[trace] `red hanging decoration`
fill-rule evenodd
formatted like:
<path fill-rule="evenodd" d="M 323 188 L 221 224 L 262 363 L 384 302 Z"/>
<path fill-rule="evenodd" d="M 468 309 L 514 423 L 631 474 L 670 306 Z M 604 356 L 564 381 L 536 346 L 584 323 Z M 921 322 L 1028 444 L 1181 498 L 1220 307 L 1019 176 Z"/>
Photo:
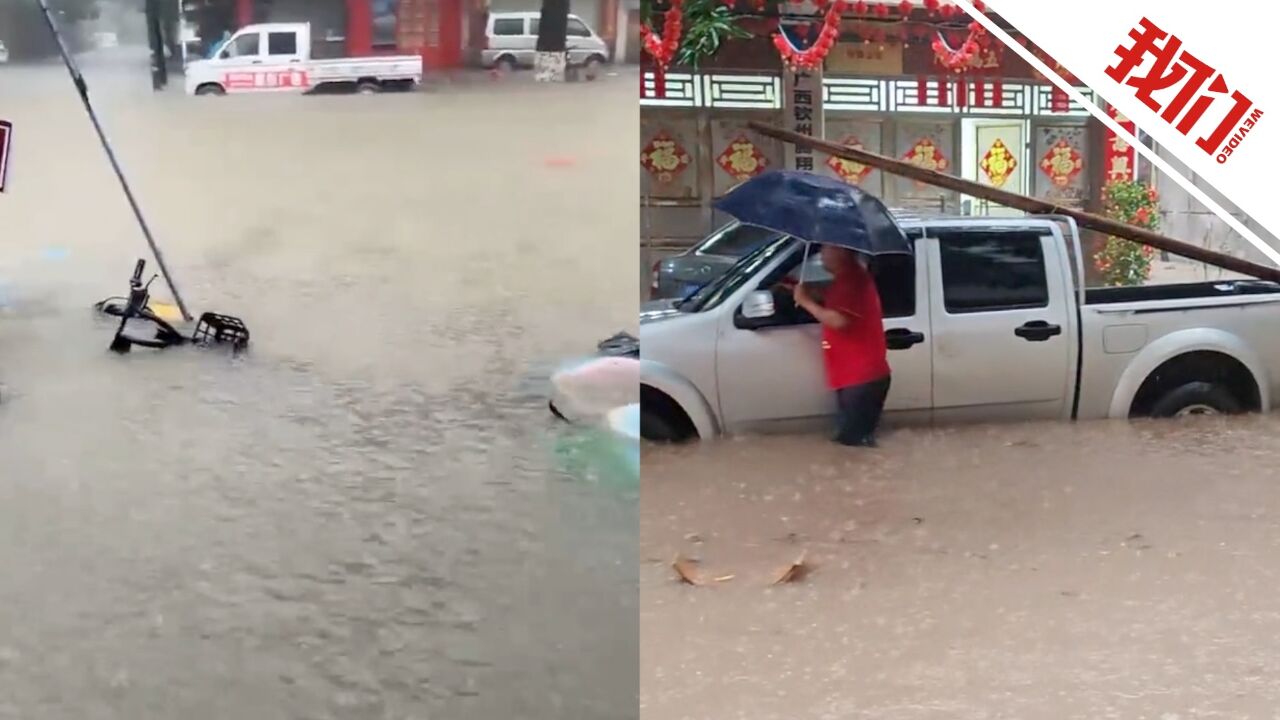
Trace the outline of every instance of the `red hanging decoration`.
<path fill-rule="evenodd" d="M 665 74 L 679 48 L 682 29 L 682 0 L 671 0 L 670 7 L 664 15 L 663 29 L 661 37 L 656 34 L 645 24 L 641 25 L 640 32 L 644 49 L 654 59 L 655 97 L 665 98 Z"/>
<path fill-rule="evenodd" d="M 956 73 L 964 72 L 970 65 L 979 50 L 979 41 L 985 34 L 985 30 L 978 24 L 975 29 L 971 27 L 968 35 L 958 49 L 953 49 L 942 33 L 938 32 L 931 45 L 937 61 L 945 68 Z"/>
<path fill-rule="evenodd" d="M 986 8 L 985 3 L 981 0 L 973 0 L 972 4 L 975 10 L 981 13 L 985 12 Z"/>
<path fill-rule="evenodd" d="M 909 16 L 914 8 L 914 4 L 909 0 L 902 0 L 898 6 L 899 12 L 904 19 Z"/>
<path fill-rule="evenodd" d="M 957 8 L 954 6 L 949 4 L 942 6 L 940 11 L 943 18 L 950 18 L 956 14 Z"/>
<path fill-rule="evenodd" d="M 924 0 L 924 8 L 931 13 L 937 13 L 939 9 L 941 4 L 940 0 Z"/>
<path fill-rule="evenodd" d="M 846 7 L 845 0 L 834 0 L 832 5 L 825 14 L 821 28 L 816 39 L 806 48 L 802 50 L 797 48 L 782 30 L 773 35 L 773 41 L 784 64 L 793 71 L 814 69 L 821 66 L 838 38 L 841 17 Z"/>
<path fill-rule="evenodd" d="M 855 2 L 853 7 L 855 14 L 860 15 L 866 15 L 868 11 L 868 3 L 864 0 L 858 0 Z"/>
<path fill-rule="evenodd" d="M 876 4 L 874 9 L 874 13 L 877 17 L 882 18 L 887 18 L 889 15 L 889 6 L 884 4 Z"/>

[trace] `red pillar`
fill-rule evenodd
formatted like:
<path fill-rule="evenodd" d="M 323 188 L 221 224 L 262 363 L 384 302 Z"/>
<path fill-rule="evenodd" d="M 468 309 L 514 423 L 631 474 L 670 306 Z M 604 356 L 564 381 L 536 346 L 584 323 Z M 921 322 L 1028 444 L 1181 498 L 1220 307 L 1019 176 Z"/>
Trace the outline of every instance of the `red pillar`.
<path fill-rule="evenodd" d="M 362 56 L 372 54 L 372 12 L 369 0 L 346 0 L 347 12 L 347 30 L 346 49 L 349 56 Z"/>
<path fill-rule="evenodd" d="M 253 0 L 236 0 L 235 9 L 236 22 L 238 27 L 242 27 L 253 23 Z"/>
<path fill-rule="evenodd" d="M 454 68 L 462 65 L 462 39 L 463 19 L 462 0 L 440 0 L 438 5 L 439 11 L 438 23 L 440 43 L 440 66 L 448 68 Z"/>

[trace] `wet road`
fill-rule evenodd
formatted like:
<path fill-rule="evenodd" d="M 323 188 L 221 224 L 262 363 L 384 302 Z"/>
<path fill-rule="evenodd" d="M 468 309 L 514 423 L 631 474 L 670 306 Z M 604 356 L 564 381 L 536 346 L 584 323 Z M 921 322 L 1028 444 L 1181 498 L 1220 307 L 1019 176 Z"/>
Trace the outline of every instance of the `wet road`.
<path fill-rule="evenodd" d="M 634 718 L 636 689 L 636 487 L 612 478 L 545 412 L 546 373 L 558 361 L 635 322 L 636 177 L 632 146 L 616 139 L 635 135 L 634 76 L 559 87 L 471 84 L 400 96 L 190 98 L 149 93 L 144 59 L 116 57 L 86 67 L 94 97 L 192 308 L 242 315 L 255 333 L 252 352 L 240 359 L 190 349 L 116 358 L 105 351 L 112 329 L 87 311 L 90 302 L 122 291 L 144 246 L 61 68 L 0 68 L 0 115 L 17 125 L 10 192 L 0 198 L 0 359 L 0 567 L 0 718 Z"/>
<path fill-rule="evenodd" d="M 642 717 L 666 720 L 1057 718 L 1271 718 L 1280 695 L 1273 678 L 1280 672 L 1280 599 L 1273 590 L 1280 576 L 1280 417 L 1171 422 L 1030 425 L 888 432 L 877 451 L 852 452 L 813 436 L 740 439 L 699 447 L 646 450 L 641 521 Z M 677 552 L 698 560 L 701 578 L 734 577 L 706 587 L 678 585 L 668 564 Z M 769 587 L 779 570 L 805 553 L 813 573 L 799 584 Z"/>

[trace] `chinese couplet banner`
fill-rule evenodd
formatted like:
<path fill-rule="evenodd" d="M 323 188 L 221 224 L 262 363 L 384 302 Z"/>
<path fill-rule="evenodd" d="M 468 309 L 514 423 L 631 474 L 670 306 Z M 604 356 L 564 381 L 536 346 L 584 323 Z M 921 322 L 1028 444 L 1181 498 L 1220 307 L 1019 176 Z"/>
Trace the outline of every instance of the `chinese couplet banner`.
<path fill-rule="evenodd" d="M 1108 127 L 1104 130 L 1105 152 L 1105 170 L 1107 182 L 1120 181 L 1128 181 L 1136 178 L 1136 150 L 1128 141 Z M 1109 107 L 1108 112 L 1109 116 L 1131 135 L 1136 137 L 1137 133 L 1136 124 L 1118 112 L 1115 107 Z"/>

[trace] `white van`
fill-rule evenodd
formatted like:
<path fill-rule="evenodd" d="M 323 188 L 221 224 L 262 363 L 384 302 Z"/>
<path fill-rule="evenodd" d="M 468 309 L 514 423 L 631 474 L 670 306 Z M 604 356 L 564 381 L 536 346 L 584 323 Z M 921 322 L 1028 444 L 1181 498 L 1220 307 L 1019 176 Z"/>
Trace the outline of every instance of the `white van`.
<path fill-rule="evenodd" d="M 486 44 L 481 53 L 481 61 L 484 68 L 496 68 L 504 72 L 511 72 L 518 68 L 533 68 L 539 29 L 540 12 L 500 12 L 490 14 L 486 28 Z M 568 18 L 566 45 L 569 65 L 583 67 L 589 76 L 597 75 L 601 66 L 609 60 L 610 53 L 607 44 L 577 16 L 570 14 Z"/>

